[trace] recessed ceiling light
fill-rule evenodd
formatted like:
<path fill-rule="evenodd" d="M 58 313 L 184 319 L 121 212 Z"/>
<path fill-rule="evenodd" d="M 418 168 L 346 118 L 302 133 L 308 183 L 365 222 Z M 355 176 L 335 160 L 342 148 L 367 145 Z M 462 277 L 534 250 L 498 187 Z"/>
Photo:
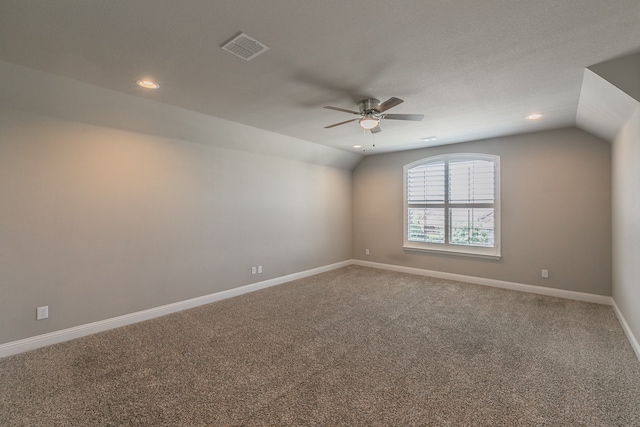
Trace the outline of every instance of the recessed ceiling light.
<path fill-rule="evenodd" d="M 161 86 L 155 82 L 150 80 L 139 80 L 135 83 L 141 87 L 149 89 L 157 89 Z"/>
<path fill-rule="evenodd" d="M 353 148 L 360 148 L 363 146 L 359 145 L 354 145 Z"/>
<path fill-rule="evenodd" d="M 425 142 L 429 142 L 438 140 L 438 137 L 434 136 L 428 136 L 430 137 L 426 137 L 418 138 L 422 141 Z"/>
<path fill-rule="evenodd" d="M 525 119 L 530 120 L 536 120 L 540 119 L 543 115 L 538 113 L 534 113 L 534 114 L 529 115 L 525 117 Z"/>

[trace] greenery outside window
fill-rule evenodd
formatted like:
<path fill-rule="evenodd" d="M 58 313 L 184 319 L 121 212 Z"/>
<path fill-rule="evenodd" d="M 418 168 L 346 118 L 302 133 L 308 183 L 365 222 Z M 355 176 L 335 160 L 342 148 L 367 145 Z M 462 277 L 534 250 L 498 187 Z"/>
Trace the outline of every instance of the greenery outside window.
<path fill-rule="evenodd" d="M 404 248 L 408 250 L 424 250 L 496 258 L 500 258 L 500 167 L 499 156 L 483 154 L 449 154 L 422 159 L 404 166 Z"/>

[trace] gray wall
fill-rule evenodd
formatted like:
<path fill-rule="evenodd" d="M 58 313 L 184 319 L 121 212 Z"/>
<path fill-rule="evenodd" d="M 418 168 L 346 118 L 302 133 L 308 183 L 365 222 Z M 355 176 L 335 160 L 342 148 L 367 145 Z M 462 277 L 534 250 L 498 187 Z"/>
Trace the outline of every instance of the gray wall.
<path fill-rule="evenodd" d="M 366 157 L 353 171 L 353 251 L 355 259 L 431 270 L 611 296 L 611 145 L 580 130 L 573 128 Z M 502 258 L 497 260 L 403 251 L 403 165 L 422 158 L 450 152 L 474 152 L 501 155 Z M 549 269 L 549 279 L 541 279 L 541 269 Z M 364 255 L 368 247 L 370 256 Z"/>
<path fill-rule="evenodd" d="M 613 250 L 614 257 L 613 270 L 613 296 L 616 303 L 636 338 L 640 340 L 640 108 L 638 108 L 614 141 L 613 152 Z"/>
<path fill-rule="evenodd" d="M 351 170 L 339 168 L 103 127 L 0 107 L 0 343 L 12 341 L 204 295 L 345 260 L 351 259 Z M 36 306 L 49 305 L 50 319 L 36 322 Z M 261 131 L 248 128 L 245 132 L 259 145 Z M 263 275 L 250 275 L 250 266 L 264 265 Z M 275 137 L 264 132 L 265 139 Z"/>

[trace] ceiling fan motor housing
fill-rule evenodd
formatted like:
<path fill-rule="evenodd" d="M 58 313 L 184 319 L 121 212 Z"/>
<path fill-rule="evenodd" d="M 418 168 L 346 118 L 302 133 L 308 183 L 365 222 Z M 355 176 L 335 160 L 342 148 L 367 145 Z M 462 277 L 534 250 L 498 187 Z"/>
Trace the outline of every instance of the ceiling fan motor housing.
<path fill-rule="evenodd" d="M 358 105 L 359 109 L 362 114 L 364 114 L 373 110 L 380 104 L 380 100 L 373 98 L 369 98 L 371 99 L 366 99 L 359 102 Z"/>

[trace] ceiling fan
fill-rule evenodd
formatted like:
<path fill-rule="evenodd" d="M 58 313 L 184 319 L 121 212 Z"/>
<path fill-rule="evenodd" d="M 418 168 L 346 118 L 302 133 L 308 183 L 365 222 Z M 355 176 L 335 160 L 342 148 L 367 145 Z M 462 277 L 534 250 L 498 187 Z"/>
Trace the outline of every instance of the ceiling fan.
<path fill-rule="evenodd" d="M 359 112 L 331 106 L 324 106 L 323 108 L 344 112 L 360 116 L 360 118 L 356 118 L 327 126 L 324 128 L 330 128 L 352 122 L 357 120 L 359 124 L 363 129 L 368 130 L 372 133 L 382 132 L 379 124 L 381 120 L 385 119 L 394 120 L 399 120 L 420 121 L 424 119 L 424 114 L 382 114 L 387 110 L 404 102 L 402 99 L 392 97 L 381 103 L 378 99 L 372 98 L 366 99 L 358 102 Z"/>

